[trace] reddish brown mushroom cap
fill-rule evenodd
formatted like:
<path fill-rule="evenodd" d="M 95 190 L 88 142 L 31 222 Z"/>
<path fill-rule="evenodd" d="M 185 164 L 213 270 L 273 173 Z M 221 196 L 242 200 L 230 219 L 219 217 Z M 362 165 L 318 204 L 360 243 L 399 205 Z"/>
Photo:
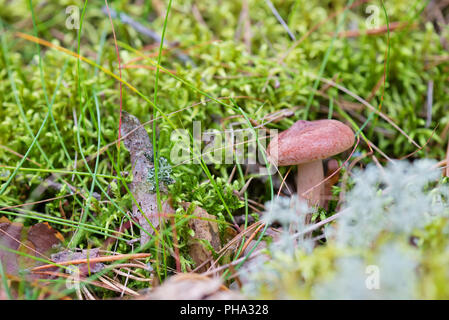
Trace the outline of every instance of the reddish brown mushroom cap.
<path fill-rule="evenodd" d="M 337 120 L 323 120 L 309 121 L 299 120 L 288 129 L 281 133 L 271 141 L 267 149 L 270 160 L 280 166 L 295 165 L 299 164 L 327 158 L 344 151 L 351 147 L 354 143 L 355 138 L 353 132 L 348 126 Z"/>

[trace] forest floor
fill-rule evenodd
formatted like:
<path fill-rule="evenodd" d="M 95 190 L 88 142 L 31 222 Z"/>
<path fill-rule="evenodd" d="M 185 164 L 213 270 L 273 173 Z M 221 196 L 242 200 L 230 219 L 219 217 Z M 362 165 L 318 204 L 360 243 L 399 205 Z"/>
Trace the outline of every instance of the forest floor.
<path fill-rule="evenodd" d="M 0 299 L 98 299 L 121 298 L 166 299 L 242 298 L 257 299 L 449 299 L 449 197 L 447 159 L 449 124 L 449 1 L 443 1 L 291 0 L 193 1 L 86 1 L 80 4 L 70 1 L 0 1 Z M 331 118 L 347 125 L 354 134 L 354 143 L 337 154 L 323 156 L 324 178 L 319 180 L 317 202 L 311 201 L 307 191 L 298 197 L 297 183 L 303 172 L 294 165 L 276 166 L 267 152 L 268 143 L 299 120 L 313 121 Z M 339 133 L 326 135 L 326 141 L 341 141 Z"/>

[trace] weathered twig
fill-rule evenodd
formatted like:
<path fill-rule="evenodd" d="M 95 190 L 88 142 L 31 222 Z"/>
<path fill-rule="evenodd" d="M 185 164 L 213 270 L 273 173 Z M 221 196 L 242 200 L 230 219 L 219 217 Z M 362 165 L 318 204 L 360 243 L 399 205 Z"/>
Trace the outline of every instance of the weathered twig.
<path fill-rule="evenodd" d="M 111 8 L 108 9 L 112 18 L 116 19 L 120 19 L 121 22 L 128 25 L 134 29 L 138 32 L 150 38 L 157 43 L 161 43 L 161 36 L 155 32 L 136 21 L 132 18 L 126 14 L 122 12 L 118 12 Z M 194 65 L 193 61 L 188 56 L 181 52 L 175 52 L 175 55 L 185 64 L 189 63 Z M 167 42 L 169 46 L 173 48 L 177 46 L 177 43 L 173 42 Z M 102 9 L 102 12 L 108 16 L 108 11 L 105 5 Z"/>
<path fill-rule="evenodd" d="M 123 111 L 123 121 L 121 130 L 122 135 L 127 137 L 122 141 L 130 154 L 132 167 L 133 179 L 131 186 L 131 191 L 139 206 L 133 202 L 133 216 L 136 217 L 143 229 L 149 233 L 141 231 L 141 246 L 149 241 L 149 235 L 154 233 L 153 228 L 157 228 L 159 224 L 157 205 L 157 197 L 155 193 L 150 192 L 147 180 L 149 170 L 154 167 L 153 158 L 153 146 L 145 129 L 141 125 L 139 120 L 135 116 Z M 128 135 L 132 131 L 134 132 Z"/>

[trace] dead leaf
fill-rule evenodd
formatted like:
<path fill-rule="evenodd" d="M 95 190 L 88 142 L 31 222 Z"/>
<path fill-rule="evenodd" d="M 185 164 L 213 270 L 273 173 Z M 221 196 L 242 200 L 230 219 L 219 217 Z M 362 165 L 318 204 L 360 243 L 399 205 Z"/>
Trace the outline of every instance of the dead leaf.
<path fill-rule="evenodd" d="M 209 259 L 212 258 L 212 251 L 204 244 L 204 240 L 208 242 L 217 253 L 220 250 L 221 246 L 218 223 L 210 220 L 216 220 L 216 217 L 207 213 L 204 209 L 197 207 L 193 210 L 193 214 L 198 218 L 193 218 L 189 220 L 189 227 L 194 231 L 194 235 L 188 239 L 189 245 L 189 253 L 197 266 Z M 202 273 L 208 269 L 208 265 L 206 265 L 197 271 Z M 182 204 L 185 210 L 189 208 L 191 204 L 187 202 Z"/>
<path fill-rule="evenodd" d="M 53 262 L 58 263 L 75 260 L 88 259 L 96 258 L 100 257 L 99 248 L 95 248 L 93 249 L 88 249 L 77 251 L 65 250 L 52 255 L 51 258 Z M 104 263 L 93 263 L 89 262 L 89 264 L 85 263 L 76 266 L 80 276 L 88 276 L 91 274 L 101 271 L 104 267 Z"/>
<path fill-rule="evenodd" d="M 5 249 L 6 248 L 26 253 L 31 256 L 48 259 L 48 255 L 54 246 L 61 243 L 64 240 L 62 235 L 45 222 L 36 224 L 30 227 L 25 227 L 20 223 L 14 222 L 10 222 L 5 216 L 0 219 L 0 261 L 4 266 L 5 272 L 10 275 L 18 275 L 20 270 L 44 264 L 32 258 L 20 255 L 14 252 L 11 252 Z M 37 277 L 33 274 L 32 278 Z"/>
<path fill-rule="evenodd" d="M 188 273 L 186 274 L 180 274 L 173 276 L 165 281 L 161 286 L 157 287 L 150 293 L 139 298 L 139 299 L 150 300 L 164 300 L 168 299 L 173 300 L 241 300 L 245 298 L 239 294 L 223 286 L 219 278 L 209 278 L 201 275 Z"/>
<path fill-rule="evenodd" d="M 53 229 L 51 227 L 47 222 L 39 223 L 32 226 L 30 228 L 28 231 L 28 239 L 37 247 L 43 249 L 46 251 L 50 249 L 53 244 L 60 242 L 63 242 L 64 240 L 63 236 L 60 233 Z"/>
<path fill-rule="evenodd" d="M 0 260 L 4 267 L 5 273 L 10 274 L 17 275 L 19 270 L 19 264 L 17 260 L 17 254 L 4 250 L 3 247 L 5 247 L 14 250 L 18 250 L 20 245 L 21 234 L 22 226 L 21 224 L 6 222 L 2 219 L 2 221 L 0 224 Z"/>

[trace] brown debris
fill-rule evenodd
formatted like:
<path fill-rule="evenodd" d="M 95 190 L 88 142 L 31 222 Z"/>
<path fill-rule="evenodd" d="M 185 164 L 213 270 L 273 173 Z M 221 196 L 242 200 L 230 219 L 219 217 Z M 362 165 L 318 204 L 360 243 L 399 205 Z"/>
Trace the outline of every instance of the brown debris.
<path fill-rule="evenodd" d="M 211 245 L 217 253 L 221 248 L 220 233 L 219 235 L 218 223 L 210 220 L 216 220 L 216 217 L 207 213 L 204 209 L 197 207 L 193 210 L 193 214 L 198 218 L 191 218 L 188 223 L 190 228 L 194 231 L 194 236 L 189 238 L 189 253 L 197 266 L 213 257 L 212 253 L 203 242 L 206 241 Z M 198 272 L 205 272 L 208 268 L 208 264 L 198 270 Z M 191 204 L 186 202 L 182 205 L 186 211 L 189 208 Z"/>
<path fill-rule="evenodd" d="M 225 287 L 221 283 L 220 279 L 216 278 L 210 278 L 196 274 L 180 274 L 173 276 L 167 280 L 160 286 L 155 289 L 150 293 L 138 299 L 151 300 L 164 300 L 168 299 L 173 300 L 241 300 L 245 298 L 240 294 Z"/>
<path fill-rule="evenodd" d="M 47 255 L 55 245 L 59 244 L 64 240 L 61 234 L 55 230 L 47 223 L 38 223 L 30 227 L 24 227 L 23 224 L 9 221 L 6 217 L 0 217 L 0 262 L 3 264 L 5 272 L 9 275 L 19 275 L 20 270 L 44 264 L 32 258 L 17 254 L 8 250 L 13 250 L 22 252 L 30 256 L 46 259 L 48 259 Z"/>
<path fill-rule="evenodd" d="M 88 249 L 76 251 L 65 250 L 52 255 L 51 258 L 53 262 L 58 263 L 75 260 L 96 258 L 100 257 L 99 248 L 92 249 Z M 101 263 L 89 262 L 89 264 L 85 263 L 77 266 L 77 270 L 80 276 L 89 276 L 89 275 L 100 271 L 104 268 L 104 264 Z"/>

